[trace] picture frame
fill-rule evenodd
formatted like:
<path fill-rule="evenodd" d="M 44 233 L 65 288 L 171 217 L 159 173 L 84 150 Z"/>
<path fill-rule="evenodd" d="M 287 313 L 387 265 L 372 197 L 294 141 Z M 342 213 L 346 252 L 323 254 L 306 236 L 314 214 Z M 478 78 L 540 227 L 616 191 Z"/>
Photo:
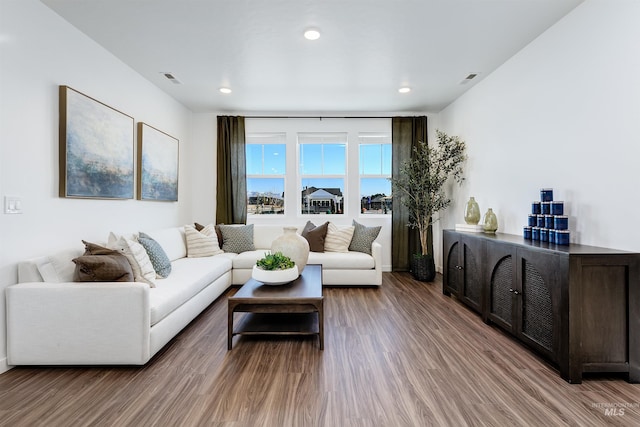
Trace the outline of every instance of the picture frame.
<path fill-rule="evenodd" d="M 138 200 L 169 201 L 178 201 L 179 153 L 179 140 L 166 133 L 155 128 L 143 122 L 139 122 L 137 135 L 138 141 L 138 169 L 137 192 Z"/>
<path fill-rule="evenodd" d="M 70 87 L 62 85 L 59 88 L 59 197 L 71 198 L 112 199 L 133 199 L 135 166 L 134 156 L 135 130 L 134 118 L 115 109 Z"/>

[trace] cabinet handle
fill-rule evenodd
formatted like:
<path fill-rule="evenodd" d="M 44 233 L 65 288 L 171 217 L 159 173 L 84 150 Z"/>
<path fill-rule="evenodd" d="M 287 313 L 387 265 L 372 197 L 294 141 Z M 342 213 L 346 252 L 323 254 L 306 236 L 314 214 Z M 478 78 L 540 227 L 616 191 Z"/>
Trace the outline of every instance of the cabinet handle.
<path fill-rule="evenodd" d="M 457 268 L 455 269 L 462 270 L 463 268 L 463 267 L 458 265 L 454 266 Z"/>
<path fill-rule="evenodd" d="M 509 292 L 512 293 L 514 292 L 514 289 L 510 288 L 509 287 Z"/>
<path fill-rule="evenodd" d="M 516 295 L 519 295 L 521 293 L 519 291 L 515 290 L 512 292 Z"/>

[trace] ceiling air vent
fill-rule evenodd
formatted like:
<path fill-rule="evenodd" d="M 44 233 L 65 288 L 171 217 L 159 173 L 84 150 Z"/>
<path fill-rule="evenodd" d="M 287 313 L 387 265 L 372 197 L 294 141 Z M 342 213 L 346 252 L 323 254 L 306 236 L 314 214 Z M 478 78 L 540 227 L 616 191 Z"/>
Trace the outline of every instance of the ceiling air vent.
<path fill-rule="evenodd" d="M 474 78 L 478 76 L 478 73 L 470 73 L 459 83 L 462 84 L 466 84 L 470 81 L 474 79 Z"/>
<path fill-rule="evenodd" d="M 163 72 L 162 74 L 170 81 L 175 84 L 181 84 L 181 80 L 180 82 L 172 73 L 168 72 Z"/>

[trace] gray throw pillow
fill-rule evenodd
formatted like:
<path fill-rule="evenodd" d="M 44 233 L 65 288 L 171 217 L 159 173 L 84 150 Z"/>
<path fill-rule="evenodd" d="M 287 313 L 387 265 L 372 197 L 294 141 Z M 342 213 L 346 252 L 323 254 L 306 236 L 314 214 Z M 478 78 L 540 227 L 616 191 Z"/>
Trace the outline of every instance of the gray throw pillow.
<path fill-rule="evenodd" d="M 349 248 L 350 251 L 357 251 L 371 255 L 371 246 L 373 242 L 377 237 L 381 229 L 381 226 L 371 227 L 367 227 L 353 220 L 351 225 L 355 226 L 354 233 Z"/>
<path fill-rule="evenodd" d="M 221 224 L 217 226 L 221 233 L 223 242 L 221 248 L 224 252 L 239 253 L 256 250 L 253 241 L 253 235 L 254 229 L 253 224 L 245 225 L 225 225 Z"/>
<path fill-rule="evenodd" d="M 138 238 L 138 241 L 146 250 L 158 278 L 167 278 L 171 272 L 171 264 L 170 260 L 160 244 L 148 235 L 140 231 Z"/>
<path fill-rule="evenodd" d="M 329 223 L 328 221 L 321 225 L 316 226 L 309 220 L 302 231 L 301 235 L 308 241 L 311 252 L 324 252 L 324 245 Z"/>

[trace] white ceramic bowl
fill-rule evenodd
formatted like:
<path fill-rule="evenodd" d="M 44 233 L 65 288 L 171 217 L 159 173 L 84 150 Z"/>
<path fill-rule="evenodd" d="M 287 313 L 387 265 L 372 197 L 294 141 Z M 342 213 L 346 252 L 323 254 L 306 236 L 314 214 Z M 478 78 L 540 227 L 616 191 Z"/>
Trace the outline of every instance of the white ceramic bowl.
<path fill-rule="evenodd" d="M 253 279 L 266 285 L 280 285 L 288 283 L 298 278 L 299 274 L 297 266 L 284 270 L 262 270 L 257 265 L 253 265 L 252 276 Z"/>

